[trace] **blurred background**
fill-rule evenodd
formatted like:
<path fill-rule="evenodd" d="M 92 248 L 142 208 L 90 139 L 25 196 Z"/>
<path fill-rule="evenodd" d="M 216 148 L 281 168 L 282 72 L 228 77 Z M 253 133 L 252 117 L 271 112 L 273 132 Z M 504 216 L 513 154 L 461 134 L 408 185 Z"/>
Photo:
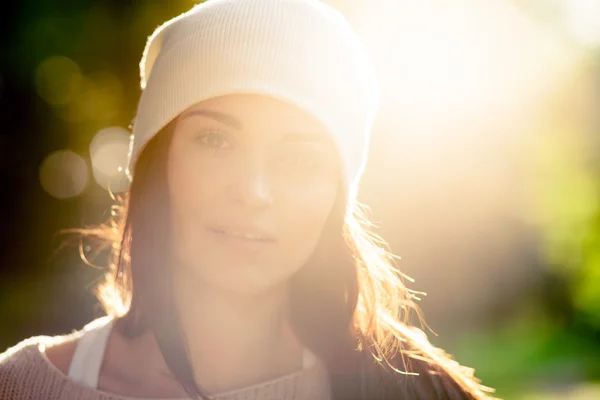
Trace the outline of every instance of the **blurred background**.
<path fill-rule="evenodd" d="M 348 17 L 366 42 L 376 62 L 383 92 L 383 104 L 373 135 L 371 155 L 359 198 L 371 208 L 371 216 L 394 253 L 400 256 L 399 268 L 415 280 L 409 287 L 426 293 L 420 304 L 431 328 L 430 341 L 448 351 L 505 399 L 600 399 L 600 0 L 328 0 Z M 115 201 L 109 195 L 128 189 L 124 171 L 130 126 L 140 93 L 138 65 L 146 38 L 158 25 L 193 6 L 193 1 L 25 0 L 3 4 L 0 61 L 0 189 L 3 207 L 0 241 L 0 351 L 31 335 L 66 333 L 92 319 L 95 302 L 90 290 L 104 271 L 83 264 L 77 246 L 62 246 L 67 238 L 58 231 L 105 222 Z"/>

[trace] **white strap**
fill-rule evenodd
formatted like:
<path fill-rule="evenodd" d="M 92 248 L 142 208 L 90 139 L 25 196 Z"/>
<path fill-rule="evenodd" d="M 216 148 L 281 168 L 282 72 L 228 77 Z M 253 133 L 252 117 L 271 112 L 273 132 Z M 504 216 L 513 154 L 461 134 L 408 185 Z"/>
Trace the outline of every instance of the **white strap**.
<path fill-rule="evenodd" d="M 104 357 L 105 350 L 112 327 L 112 317 L 106 316 L 95 320 L 84 326 L 82 334 L 77 344 L 69 367 L 68 376 L 71 379 L 85 386 L 95 389 L 97 389 L 100 371 Z M 303 354 L 303 369 L 311 368 L 317 361 L 317 356 L 305 347 Z"/>
<path fill-rule="evenodd" d="M 87 324 L 82 330 L 82 334 L 79 339 L 77 344 L 69 367 L 68 376 L 71 379 L 85 386 L 95 389 L 97 389 L 100 370 L 104 357 L 105 350 L 112 326 L 112 317 L 106 316 L 95 320 Z"/>

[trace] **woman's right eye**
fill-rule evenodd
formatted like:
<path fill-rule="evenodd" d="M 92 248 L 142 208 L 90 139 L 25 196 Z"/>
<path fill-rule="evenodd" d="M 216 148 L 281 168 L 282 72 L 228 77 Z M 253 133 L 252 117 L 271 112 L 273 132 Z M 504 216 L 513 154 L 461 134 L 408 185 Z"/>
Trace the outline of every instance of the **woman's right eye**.
<path fill-rule="evenodd" d="M 197 141 L 204 147 L 214 150 L 224 150 L 230 148 L 231 144 L 227 136 L 224 132 L 218 130 L 210 129 L 201 132 L 197 137 Z"/>

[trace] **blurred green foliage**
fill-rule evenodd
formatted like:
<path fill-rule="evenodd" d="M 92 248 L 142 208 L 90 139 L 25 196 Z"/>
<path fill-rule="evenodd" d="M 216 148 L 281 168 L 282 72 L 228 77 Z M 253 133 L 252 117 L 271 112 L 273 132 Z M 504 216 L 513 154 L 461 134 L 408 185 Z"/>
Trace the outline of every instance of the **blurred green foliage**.
<path fill-rule="evenodd" d="M 560 399 L 587 400 L 600 398 L 600 121 L 597 112 L 600 96 L 600 54 L 591 54 L 589 58 L 559 90 L 556 99 L 540 119 L 534 152 L 530 155 L 532 170 L 530 193 L 526 219 L 538 229 L 540 258 L 547 268 L 546 282 L 521 302 L 520 309 L 499 327 L 466 335 L 447 347 L 453 348 L 459 361 L 476 368 L 477 375 L 487 384 L 497 389 L 497 396 L 506 399 Z"/>

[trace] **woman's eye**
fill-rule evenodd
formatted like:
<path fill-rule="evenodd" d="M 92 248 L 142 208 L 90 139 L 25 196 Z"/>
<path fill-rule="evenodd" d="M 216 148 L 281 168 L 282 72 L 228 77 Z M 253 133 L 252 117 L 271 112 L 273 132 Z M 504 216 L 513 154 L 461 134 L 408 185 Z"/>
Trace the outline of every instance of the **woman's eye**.
<path fill-rule="evenodd" d="M 282 162 L 289 168 L 297 170 L 309 171 L 318 168 L 320 164 L 320 157 L 313 152 L 309 151 L 290 151 L 282 156 Z"/>
<path fill-rule="evenodd" d="M 226 134 L 223 132 L 216 130 L 209 130 L 201 132 L 198 136 L 197 139 L 203 147 L 215 150 L 221 150 L 226 149 L 231 147 L 231 145 Z"/>

